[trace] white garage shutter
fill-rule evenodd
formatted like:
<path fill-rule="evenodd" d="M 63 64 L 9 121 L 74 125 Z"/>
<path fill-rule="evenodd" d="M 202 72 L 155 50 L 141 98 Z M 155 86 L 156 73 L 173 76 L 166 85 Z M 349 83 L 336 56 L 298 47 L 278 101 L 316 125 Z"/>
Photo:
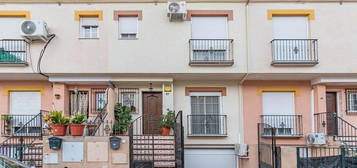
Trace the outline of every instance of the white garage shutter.
<path fill-rule="evenodd" d="M 192 38 L 195 39 L 226 39 L 228 38 L 227 27 L 227 17 L 192 17 Z"/>
<path fill-rule="evenodd" d="M 11 114 L 26 115 L 35 115 L 40 113 L 41 103 L 41 96 L 40 92 L 10 92 L 10 112 Z"/>
<path fill-rule="evenodd" d="M 185 168 L 237 168 L 236 162 L 237 162 L 234 150 L 232 149 L 185 149 Z"/>

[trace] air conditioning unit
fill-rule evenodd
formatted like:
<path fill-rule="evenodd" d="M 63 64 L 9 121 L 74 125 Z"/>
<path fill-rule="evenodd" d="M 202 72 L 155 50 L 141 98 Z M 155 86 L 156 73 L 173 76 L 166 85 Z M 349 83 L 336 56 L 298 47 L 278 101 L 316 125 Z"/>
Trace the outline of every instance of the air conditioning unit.
<path fill-rule="evenodd" d="M 310 133 L 312 134 L 308 134 L 307 139 L 307 143 L 311 145 L 323 145 L 327 144 L 327 138 L 325 134 L 323 133 Z"/>
<path fill-rule="evenodd" d="M 28 21 L 23 21 L 21 24 L 21 30 L 20 28 L 21 35 L 25 38 L 29 40 L 38 40 L 47 41 L 48 39 L 48 33 L 47 26 L 45 22 L 41 20 L 26 20 Z"/>
<path fill-rule="evenodd" d="M 240 157 L 247 157 L 248 155 L 248 145 L 246 144 L 236 144 L 235 147 L 235 151 L 236 155 L 238 155 Z"/>
<path fill-rule="evenodd" d="M 186 2 L 184 1 L 169 1 L 167 7 L 168 16 L 170 21 L 182 21 L 186 19 L 187 11 L 186 6 Z"/>

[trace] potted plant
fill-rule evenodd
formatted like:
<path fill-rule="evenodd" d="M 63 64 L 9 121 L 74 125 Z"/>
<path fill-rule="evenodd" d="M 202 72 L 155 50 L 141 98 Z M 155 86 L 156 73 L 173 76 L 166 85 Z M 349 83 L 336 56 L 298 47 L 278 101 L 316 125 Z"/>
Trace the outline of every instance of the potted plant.
<path fill-rule="evenodd" d="M 67 127 L 69 122 L 69 118 L 63 116 L 63 111 L 51 111 L 50 113 L 45 115 L 44 118 L 44 119 L 48 124 L 51 129 L 53 137 L 54 136 L 64 136 L 66 135 Z"/>
<path fill-rule="evenodd" d="M 131 108 L 131 112 L 134 113 L 136 112 L 136 107 L 134 106 L 129 107 Z"/>
<path fill-rule="evenodd" d="M 82 136 L 83 134 L 85 125 L 83 124 L 86 120 L 86 115 L 82 114 L 77 114 L 73 116 L 71 120 L 70 129 L 70 134 L 73 136 Z"/>
<path fill-rule="evenodd" d="M 113 125 L 113 134 L 118 134 L 122 135 L 127 133 L 128 131 L 130 122 L 132 118 L 131 113 L 132 110 L 131 107 L 127 106 L 121 106 L 123 105 L 119 103 L 117 104 L 116 105 L 114 110 L 115 120 L 115 121 Z"/>
<path fill-rule="evenodd" d="M 89 121 L 87 124 L 88 135 L 91 136 L 95 136 L 93 135 L 97 126 L 94 121 Z"/>
<path fill-rule="evenodd" d="M 161 118 L 161 120 L 159 124 L 160 130 L 162 135 L 164 136 L 168 136 L 170 133 L 171 128 L 174 128 L 175 124 L 175 116 L 173 111 L 168 110 L 168 112 L 167 113 L 162 115 Z"/>
<path fill-rule="evenodd" d="M 13 117 L 9 115 L 5 115 L 3 116 L 2 117 L 3 122 L 4 120 L 4 125 L 5 133 L 6 135 L 10 135 L 11 133 L 11 121 L 13 118 Z"/>

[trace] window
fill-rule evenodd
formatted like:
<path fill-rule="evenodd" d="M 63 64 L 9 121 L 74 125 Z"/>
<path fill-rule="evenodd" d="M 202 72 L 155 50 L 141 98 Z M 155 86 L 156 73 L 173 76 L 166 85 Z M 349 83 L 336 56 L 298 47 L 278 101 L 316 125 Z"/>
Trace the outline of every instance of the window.
<path fill-rule="evenodd" d="M 263 122 L 277 129 L 276 132 L 277 135 L 290 135 L 295 134 L 294 131 L 296 130 L 297 124 L 296 120 L 294 116 L 295 111 L 294 92 L 263 92 Z M 269 135 L 271 134 L 271 130 L 269 127 L 267 130 L 266 128 L 264 133 Z"/>
<path fill-rule="evenodd" d="M 98 21 L 98 17 L 80 17 L 80 38 L 99 38 L 99 30 Z"/>
<path fill-rule="evenodd" d="M 86 91 L 70 91 L 70 113 L 71 115 L 82 114 L 86 115 L 88 114 L 89 104 L 89 99 L 88 92 Z"/>
<path fill-rule="evenodd" d="M 228 50 L 230 45 L 230 41 L 228 41 L 228 31 L 227 17 L 192 17 L 192 38 L 191 42 L 192 48 L 192 61 L 222 61 L 227 60 Z"/>
<path fill-rule="evenodd" d="M 139 94 L 139 90 L 135 88 L 120 88 L 119 91 L 119 99 L 120 103 L 124 106 L 128 106 L 131 107 L 131 106 L 135 107 L 134 111 L 131 112 L 137 112 L 138 106 Z"/>
<path fill-rule="evenodd" d="M 357 89 L 346 89 L 346 99 L 347 103 L 346 101 L 347 107 L 347 113 L 357 113 Z"/>
<path fill-rule="evenodd" d="M 221 109 L 221 92 L 190 92 L 191 104 L 191 113 L 190 120 L 191 124 L 190 128 L 193 135 L 217 135 L 222 133 L 224 127 L 221 125 L 225 123 L 222 122 Z"/>
<path fill-rule="evenodd" d="M 138 17 L 120 17 L 119 20 L 119 34 L 120 38 L 129 39 L 134 39 L 138 38 Z"/>

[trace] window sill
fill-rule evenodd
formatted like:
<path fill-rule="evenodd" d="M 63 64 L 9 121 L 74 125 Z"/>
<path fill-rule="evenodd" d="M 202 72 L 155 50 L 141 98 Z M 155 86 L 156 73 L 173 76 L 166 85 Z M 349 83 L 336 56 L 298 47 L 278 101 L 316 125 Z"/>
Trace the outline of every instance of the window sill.
<path fill-rule="evenodd" d="M 118 40 L 139 40 L 139 38 L 118 38 Z"/>
<path fill-rule="evenodd" d="M 26 62 L 0 62 L 0 67 L 24 67 L 28 66 L 28 63 Z"/>
<path fill-rule="evenodd" d="M 304 136 L 302 135 L 275 135 L 276 138 L 301 138 Z M 263 138 L 270 138 L 273 136 L 269 135 L 262 135 Z"/>
<path fill-rule="evenodd" d="M 223 135 L 222 133 L 222 135 L 218 134 L 190 134 L 192 135 L 187 135 L 187 137 L 227 137 L 227 135 Z"/>
<path fill-rule="evenodd" d="M 82 37 L 78 38 L 80 40 L 99 40 L 101 38 L 80 38 Z"/>

